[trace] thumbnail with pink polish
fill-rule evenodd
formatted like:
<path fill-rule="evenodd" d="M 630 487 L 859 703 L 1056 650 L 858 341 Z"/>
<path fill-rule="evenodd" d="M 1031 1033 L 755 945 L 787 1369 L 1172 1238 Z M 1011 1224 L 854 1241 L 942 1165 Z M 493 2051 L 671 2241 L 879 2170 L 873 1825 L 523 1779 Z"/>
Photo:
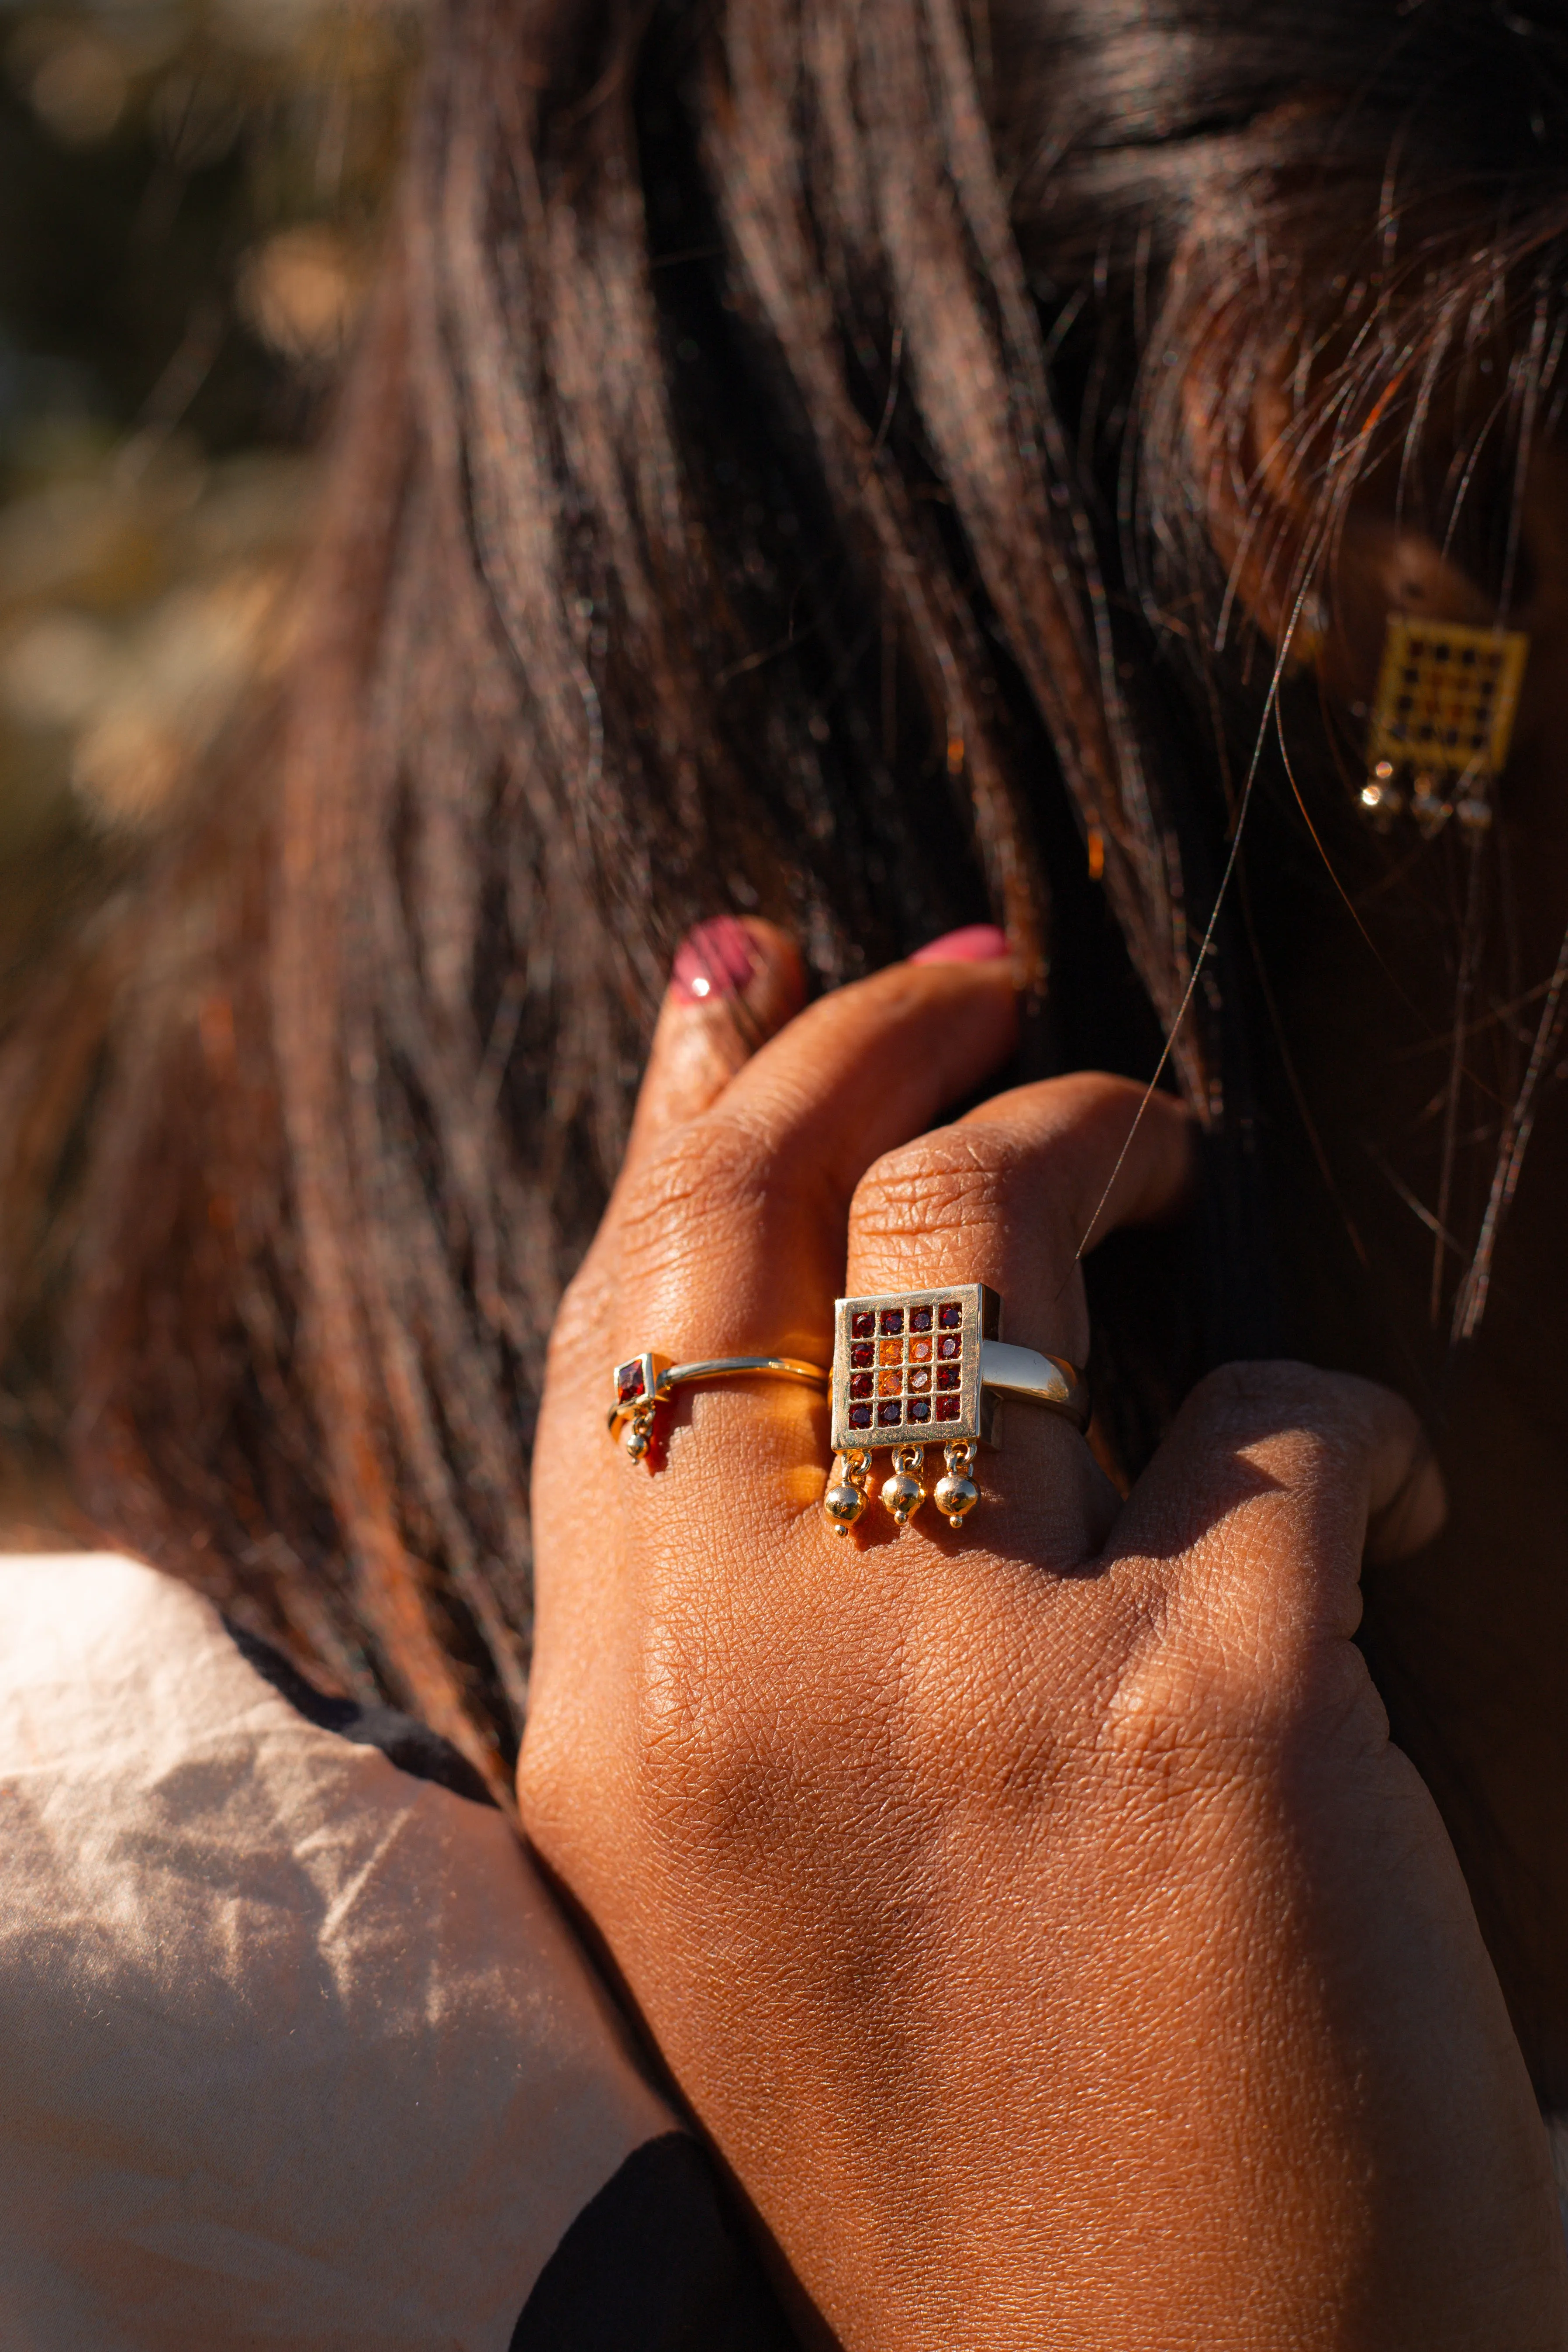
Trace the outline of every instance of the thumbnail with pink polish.
<path fill-rule="evenodd" d="M 754 945 L 742 923 L 733 917 L 720 916 L 696 927 L 680 947 L 674 960 L 671 985 L 675 995 L 683 1002 L 697 1003 L 712 1002 L 739 995 L 752 977 L 758 962 Z"/>

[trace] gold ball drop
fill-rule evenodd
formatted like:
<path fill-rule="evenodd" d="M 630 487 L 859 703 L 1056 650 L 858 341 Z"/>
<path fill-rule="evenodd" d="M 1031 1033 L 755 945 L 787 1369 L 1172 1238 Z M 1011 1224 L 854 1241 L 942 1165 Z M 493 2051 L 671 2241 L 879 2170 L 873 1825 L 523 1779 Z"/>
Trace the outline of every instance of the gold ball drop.
<path fill-rule="evenodd" d="M 627 1427 L 623 1442 L 626 1452 L 633 1461 L 641 1461 L 649 1450 L 651 1440 L 649 1432 L 639 1427 L 634 1420 Z"/>
<path fill-rule="evenodd" d="M 937 1484 L 932 1496 L 937 1507 L 952 1527 L 957 1527 L 980 1500 L 979 1488 L 970 1477 L 955 1473 L 948 1473 Z"/>
<path fill-rule="evenodd" d="M 881 1489 L 882 1502 L 901 1527 L 906 1526 L 926 1497 L 925 1489 L 918 1478 L 907 1472 L 900 1472 L 889 1477 Z"/>
<path fill-rule="evenodd" d="M 824 1497 L 824 1507 L 826 1516 L 840 1534 L 847 1534 L 866 1509 L 866 1497 L 859 1488 L 846 1480 L 829 1486 Z"/>

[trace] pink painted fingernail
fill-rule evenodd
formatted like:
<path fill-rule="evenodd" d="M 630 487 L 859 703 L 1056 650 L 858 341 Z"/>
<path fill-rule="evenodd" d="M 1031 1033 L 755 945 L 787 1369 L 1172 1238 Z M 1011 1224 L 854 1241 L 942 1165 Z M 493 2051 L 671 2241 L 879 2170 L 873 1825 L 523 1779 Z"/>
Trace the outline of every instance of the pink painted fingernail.
<path fill-rule="evenodd" d="M 696 926 L 682 944 L 674 959 L 671 985 L 677 998 L 687 1003 L 710 1003 L 736 996 L 746 987 L 757 970 L 757 951 L 742 924 L 731 916 L 721 916 Z"/>
<path fill-rule="evenodd" d="M 915 953 L 909 961 L 918 964 L 1000 961 L 1011 952 L 1005 933 L 995 925 L 979 924 L 958 929 L 933 940 Z"/>

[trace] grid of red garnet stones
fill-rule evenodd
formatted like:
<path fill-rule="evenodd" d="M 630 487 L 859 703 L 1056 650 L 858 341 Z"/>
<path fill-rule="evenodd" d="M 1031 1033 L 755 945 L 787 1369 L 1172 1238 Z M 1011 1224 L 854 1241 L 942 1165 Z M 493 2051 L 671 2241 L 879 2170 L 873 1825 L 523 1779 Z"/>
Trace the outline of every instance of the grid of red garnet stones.
<path fill-rule="evenodd" d="M 856 1432 L 958 1421 L 961 1406 L 963 1307 L 959 1301 L 904 1308 L 857 1309 L 849 1315 L 847 1426 Z"/>

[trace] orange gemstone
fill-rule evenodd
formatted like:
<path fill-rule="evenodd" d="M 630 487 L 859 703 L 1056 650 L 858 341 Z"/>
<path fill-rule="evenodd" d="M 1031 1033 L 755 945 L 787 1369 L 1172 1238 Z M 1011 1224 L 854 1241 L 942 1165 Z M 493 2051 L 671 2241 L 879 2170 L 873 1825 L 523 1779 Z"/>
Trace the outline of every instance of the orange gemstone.
<path fill-rule="evenodd" d="M 881 1371 L 879 1376 L 879 1394 L 885 1396 L 900 1394 L 901 1390 L 901 1372 L 898 1370 Z"/>
<path fill-rule="evenodd" d="M 883 1364 L 896 1364 L 901 1362 L 903 1351 L 901 1340 L 893 1339 L 881 1341 L 879 1349 L 879 1361 Z"/>

